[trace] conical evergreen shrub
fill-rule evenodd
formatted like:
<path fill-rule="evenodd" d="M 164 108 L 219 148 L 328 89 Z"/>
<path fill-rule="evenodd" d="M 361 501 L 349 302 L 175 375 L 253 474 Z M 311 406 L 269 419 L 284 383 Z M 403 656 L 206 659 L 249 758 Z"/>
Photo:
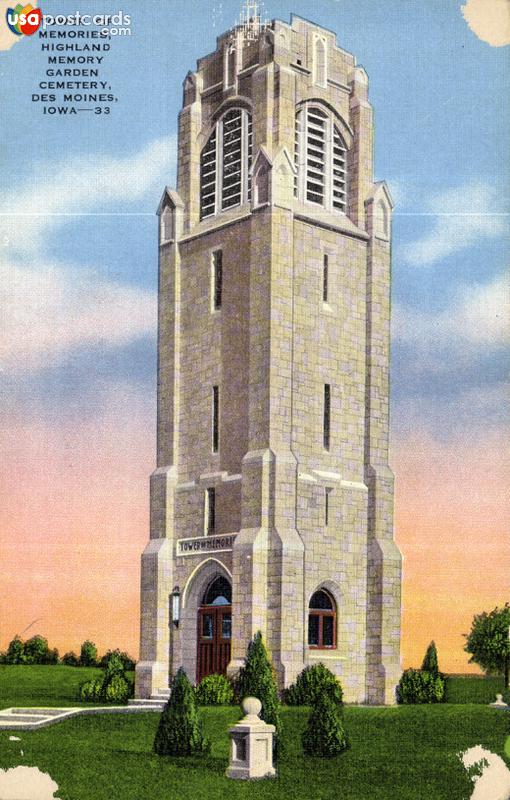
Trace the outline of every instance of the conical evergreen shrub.
<path fill-rule="evenodd" d="M 324 757 L 334 757 L 349 747 L 349 740 L 343 725 L 342 712 L 342 706 L 327 692 L 318 696 L 309 718 L 307 726 L 302 735 L 302 744 L 305 755 Z"/>
<path fill-rule="evenodd" d="M 421 669 L 430 673 L 435 677 L 439 676 L 438 656 L 436 646 L 434 641 L 432 640 L 427 649 L 422 665 Z"/>
<path fill-rule="evenodd" d="M 188 756 L 208 753 L 210 749 L 210 744 L 205 738 L 202 731 L 202 723 L 195 697 L 195 692 L 182 668 L 180 667 L 172 683 L 170 698 L 162 712 L 154 743 L 154 751 L 159 755 Z"/>
<path fill-rule="evenodd" d="M 255 634 L 253 639 L 248 646 L 245 664 L 240 670 L 236 683 L 236 693 L 240 701 L 249 696 L 258 698 L 261 702 L 262 706 L 260 717 L 268 724 L 274 725 L 276 729 L 274 740 L 274 753 L 281 752 L 281 744 L 280 740 L 281 728 L 278 693 L 274 669 L 263 641 L 262 635 L 260 631 Z"/>

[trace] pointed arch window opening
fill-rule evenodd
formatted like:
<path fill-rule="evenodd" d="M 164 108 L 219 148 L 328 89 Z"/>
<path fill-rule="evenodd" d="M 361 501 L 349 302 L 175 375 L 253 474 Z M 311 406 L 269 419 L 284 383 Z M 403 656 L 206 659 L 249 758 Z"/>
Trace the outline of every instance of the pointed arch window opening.
<path fill-rule="evenodd" d="M 309 104 L 298 110 L 295 121 L 295 160 L 296 173 L 294 181 L 294 196 L 302 201 L 321 206 L 328 210 L 335 210 L 345 214 L 347 210 L 347 149 L 343 138 L 331 115 L 318 106 Z"/>
<path fill-rule="evenodd" d="M 203 596 L 202 603 L 203 606 L 210 606 L 231 605 L 232 601 L 232 588 L 230 583 L 227 578 L 220 576 L 213 579 L 209 584 Z"/>
<path fill-rule="evenodd" d="M 308 617 L 308 645 L 310 649 L 336 649 L 337 645 L 336 634 L 336 605 L 334 600 L 330 594 L 325 589 L 320 589 L 314 593 L 310 599 Z"/>
<path fill-rule="evenodd" d="M 253 134 L 251 114 L 243 108 L 233 108 L 226 112 L 217 123 L 201 153 L 200 166 L 200 215 L 202 219 L 212 216 L 220 212 L 249 202 L 251 198 L 251 178 L 250 171 L 253 154 Z"/>

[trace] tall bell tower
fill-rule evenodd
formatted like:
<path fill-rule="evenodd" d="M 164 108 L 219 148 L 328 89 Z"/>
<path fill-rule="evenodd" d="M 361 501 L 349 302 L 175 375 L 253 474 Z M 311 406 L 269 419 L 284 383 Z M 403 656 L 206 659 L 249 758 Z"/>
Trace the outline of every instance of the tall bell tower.
<path fill-rule="evenodd" d="M 160 226 L 157 467 L 151 479 L 151 534 L 142 558 L 141 607 L 141 657 L 136 676 L 136 695 L 144 698 L 168 686 L 169 677 L 182 665 L 193 682 L 212 672 L 236 673 L 254 633 L 262 630 L 281 687 L 291 684 L 304 666 L 322 661 L 341 679 L 347 702 L 391 703 L 399 676 L 401 557 L 393 539 L 393 476 L 388 465 L 391 201 L 387 185 L 372 181 L 373 123 L 366 72 L 337 44 L 335 34 L 299 17 L 266 23 L 249 7 L 237 27 L 218 37 L 216 50 L 198 60 L 197 69 L 185 76 L 179 126 L 177 191 L 166 188 L 158 210 Z"/>

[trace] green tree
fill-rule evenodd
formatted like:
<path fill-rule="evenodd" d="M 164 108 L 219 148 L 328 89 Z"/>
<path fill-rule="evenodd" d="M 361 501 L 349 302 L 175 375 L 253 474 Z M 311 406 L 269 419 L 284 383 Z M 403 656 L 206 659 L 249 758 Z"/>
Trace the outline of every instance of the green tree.
<path fill-rule="evenodd" d="M 343 725 L 342 712 L 342 707 L 338 702 L 328 691 L 317 697 L 311 713 L 309 717 L 307 726 L 302 735 L 302 746 L 306 755 L 324 757 L 334 757 L 349 747 L 349 740 Z"/>
<path fill-rule="evenodd" d="M 510 606 L 507 602 L 503 608 L 496 607 L 490 612 L 483 612 L 474 616 L 470 633 L 464 635 L 466 639 L 465 651 L 471 654 L 470 663 L 475 663 L 488 673 L 504 674 L 506 687 L 509 687 L 510 660 L 510 642 L 509 638 L 510 618 Z"/>
<path fill-rule="evenodd" d="M 80 666 L 96 666 L 98 656 L 97 649 L 94 643 L 89 640 L 87 640 L 82 643 L 80 653 Z"/>
<path fill-rule="evenodd" d="M 78 657 L 73 651 L 69 651 L 64 654 L 62 658 L 62 663 L 68 666 L 79 666 L 79 661 Z"/>
<path fill-rule="evenodd" d="M 26 663 L 25 655 L 24 650 L 24 644 L 20 637 L 16 636 L 9 644 L 5 659 L 7 664 L 21 664 Z"/>
<path fill-rule="evenodd" d="M 180 667 L 172 683 L 170 697 L 161 715 L 154 742 L 154 751 L 159 755 L 184 756 L 198 755 L 208 753 L 210 749 L 210 744 L 204 737 L 202 730 L 202 720 L 196 703 L 195 692 L 182 668 Z"/>
<path fill-rule="evenodd" d="M 274 750 L 275 756 L 281 749 L 280 739 L 281 733 L 281 728 L 278 693 L 274 669 L 263 641 L 262 635 L 260 631 L 255 634 L 253 639 L 248 646 L 245 664 L 240 670 L 236 683 L 237 694 L 241 700 L 250 696 L 258 698 L 262 705 L 260 716 L 267 724 L 275 725 L 276 730 L 274 741 Z"/>
<path fill-rule="evenodd" d="M 427 649 L 422 665 L 421 669 L 430 673 L 435 677 L 439 676 L 439 670 L 437 650 L 434 640 L 433 642 L 432 640 Z"/>
<path fill-rule="evenodd" d="M 47 664 L 50 656 L 50 652 L 47 639 L 39 635 L 35 635 L 26 641 L 24 645 L 24 650 L 26 663 L 31 664 Z"/>
<path fill-rule="evenodd" d="M 123 651 L 122 652 L 118 649 L 112 650 L 108 650 L 101 658 L 99 664 L 100 668 L 106 668 L 107 664 L 113 654 L 119 656 L 122 661 L 123 665 L 125 671 L 131 671 L 135 669 L 136 662 L 127 652 Z"/>

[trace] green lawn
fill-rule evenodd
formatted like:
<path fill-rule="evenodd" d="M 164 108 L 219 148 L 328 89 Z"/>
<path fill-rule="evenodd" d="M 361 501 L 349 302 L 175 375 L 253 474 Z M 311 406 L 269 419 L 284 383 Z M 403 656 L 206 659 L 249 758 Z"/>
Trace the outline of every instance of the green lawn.
<path fill-rule="evenodd" d="M 22 741 L 9 741 L 10 731 L 0 731 L 0 769 L 19 765 L 34 766 L 50 774 L 59 786 L 58 797 L 62 800 L 181 800 L 221 800 L 225 797 L 252 800 L 341 800 L 465 800 L 473 789 L 456 753 L 479 743 L 501 756 L 510 730 L 510 712 L 497 711 L 480 704 L 490 700 L 498 689 L 497 679 L 450 678 L 449 695 L 452 704 L 379 708 L 345 707 L 345 724 L 351 740 L 351 749 L 334 760 L 306 759 L 301 754 L 300 734 L 306 723 L 308 709 L 287 707 L 282 710 L 284 753 L 278 766 L 278 780 L 246 784 L 225 779 L 224 773 L 228 762 L 229 742 L 227 730 L 239 717 L 238 708 L 210 708 L 202 710 L 207 734 L 212 740 L 212 754 L 204 759 L 174 759 L 152 755 L 152 745 L 159 717 L 158 713 L 77 717 L 39 731 L 15 733 Z M 100 671 L 62 666 L 40 667 L 0 667 L 0 708 L 16 705 L 75 705 L 77 687 Z M 460 705 L 465 698 L 473 699 L 478 704 Z"/>
<path fill-rule="evenodd" d="M 447 677 L 446 690 L 446 699 L 448 703 L 457 704 L 473 703 L 488 704 L 495 701 L 496 693 L 504 693 L 505 689 L 504 680 L 502 676 L 491 677 L 464 675 L 466 676 L 455 675 Z"/>
<path fill-rule="evenodd" d="M 43 706 L 52 707 L 81 705 L 78 699 L 78 692 L 81 684 L 103 674 L 101 670 L 87 667 L 71 667 L 63 665 L 46 666 L 42 665 L 32 665 L 14 666 L 0 665 L 0 709 L 16 706 Z"/>
<path fill-rule="evenodd" d="M 300 733 L 306 723 L 307 709 L 286 707 L 283 712 L 285 754 L 278 767 L 278 780 L 246 784 L 225 779 L 224 773 L 228 760 L 228 727 L 239 718 L 237 708 L 211 708 L 203 710 L 206 731 L 212 740 L 212 754 L 204 759 L 174 759 L 152 755 L 152 744 L 158 720 L 158 714 L 117 715 L 75 718 L 40 731 L 18 734 L 21 742 L 10 742 L 8 731 L 0 732 L 0 766 L 5 768 L 23 764 L 48 772 L 59 785 L 58 797 L 64 800 L 169 800 L 221 800 L 225 798 L 316 800 L 463 800 L 470 795 L 470 783 L 456 754 L 472 745 L 481 744 L 502 755 L 510 721 L 506 713 L 475 705 L 461 706 L 411 706 L 373 709 L 350 707 L 345 709 L 345 724 L 351 739 L 351 749 L 333 760 L 302 758 L 300 744 Z"/>

